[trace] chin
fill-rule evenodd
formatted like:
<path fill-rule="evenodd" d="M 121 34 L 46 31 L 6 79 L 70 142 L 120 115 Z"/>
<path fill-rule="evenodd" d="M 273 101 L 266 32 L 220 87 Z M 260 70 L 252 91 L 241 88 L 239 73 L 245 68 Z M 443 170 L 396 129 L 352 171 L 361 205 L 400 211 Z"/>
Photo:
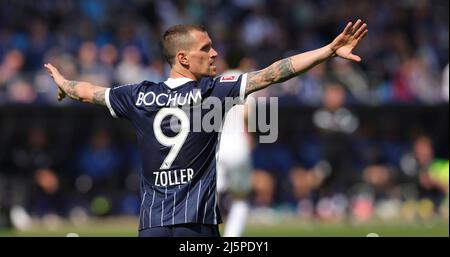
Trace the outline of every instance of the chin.
<path fill-rule="evenodd" d="M 211 77 L 215 77 L 217 74 L 217 73 L 216 69 L 211 69 L 209 72 L 209 76 Z"/>
<path fill-rule="evenodd" d="M 202 77 L 215 77 L 217 74 L 217 72 L 208 72 L 210 73 L 203 74 Z"/>
<path fill-rule="evenodd" d="M 213 77 L 217 76 L 217 72 L 214 68 L 214 70 L 210 69 L 209 70 L 201 73 L 197 73 L 202 77 Z"/>

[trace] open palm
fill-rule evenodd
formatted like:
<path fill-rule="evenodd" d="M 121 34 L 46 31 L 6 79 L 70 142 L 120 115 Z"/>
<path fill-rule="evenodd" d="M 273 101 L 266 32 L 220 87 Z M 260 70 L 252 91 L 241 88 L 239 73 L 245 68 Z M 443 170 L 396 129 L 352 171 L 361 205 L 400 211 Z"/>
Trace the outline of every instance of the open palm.
<path fill-rule="evenodd" d="M 337 36 L 333 41 L 331 45 L 334 52 L 337 56 L 350 60 L 357 61 L 357 62 L 362 61 L 360 57 L 352 53 L 353 49 L 355 48 L 368 32 L 367 28 L 366 30 L 367 25 L 362 23 L 362 21 L 358 19 L 356 23 L 354 24 L 351 22 L 348 23 L 342 33 Z"/>
<path fill-rule="evenodd" d="M 60 101 L 65 98 L 66 94 L 63 90 L 62 87 L 62 85 L 66 80 L 60 73 L 57 68 L 55 68 L 52 64 L 48 63 L 46 64 L 44 64 L 44 66 L 47 70 L 49 74 L 54 80 L 58 87 L 58 101 Z"/>

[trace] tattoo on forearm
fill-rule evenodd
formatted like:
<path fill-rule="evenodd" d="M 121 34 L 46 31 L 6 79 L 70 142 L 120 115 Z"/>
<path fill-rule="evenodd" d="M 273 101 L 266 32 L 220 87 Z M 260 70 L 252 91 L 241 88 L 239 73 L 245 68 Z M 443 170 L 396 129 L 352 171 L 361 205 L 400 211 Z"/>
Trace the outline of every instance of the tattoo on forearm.
<path fill-rule="evenodd" d="M 106 105 L 105 98 L 105 89 L 102 89 L 95 92 L 92 101 L 92 103 L 99 105 L 104 106 Z"/>
<path fill-rule="evenodd" d="M 283 82 L 299 74 L 301 72 L 296 72 L 293 67 L 291 58 L 288 58 L 278 61 L 266 68 L 262 70 L 254 72 L 249 73 L 247 78 L 246 95 L 269 86 L 271 84 Z"/>
<path fill-rule="evenodd" d="M 253 72 L 250 72 L 248 75 L 247 79 L 246 92 L 245 91 L 246 95 L 247 95 L 259 89 L 263 88 L 263 86 L 261 86 L 261 75 L 262 71 L 257 71 Z"/>
<path fill-rule="evenodd" d="M 278 66 L 280 72 L 279 81 L 275 82 L 276 83 L 282 82 L 287 80 L 297 75 L 293 67 L 292 63 L 291 58 L 287 58 L 282 60 L 281 60 Z"/>
<path fill-rule="evenodd" d="M 80 97 L 76 95 L 75 88 L 78 83 L 78 81 L 65 81 L 61 86 L 64 92 L 70 97 L 76 100 L 80 100 Z"/>
<path fill-rule="evenodd" d="M 61 87 L 66 94 L 70 97 L 75 100 L 96 104 L 102 106 L 106 106 L 105 97 L 105 92 L 106 88 L 95 86 L 90 85 L 89 83 L 76 81 L 65 81 L 61 86 Z M 79 95 L 80 91 L 77 92 L 76 87 L 81 87 L 88 87 L 90 88 L 86 91 L 89 92 L 95 91 L 92 93 L 84 93 L 83 96 Z M 84 92 L 87 90 L 83 90 Z"/>

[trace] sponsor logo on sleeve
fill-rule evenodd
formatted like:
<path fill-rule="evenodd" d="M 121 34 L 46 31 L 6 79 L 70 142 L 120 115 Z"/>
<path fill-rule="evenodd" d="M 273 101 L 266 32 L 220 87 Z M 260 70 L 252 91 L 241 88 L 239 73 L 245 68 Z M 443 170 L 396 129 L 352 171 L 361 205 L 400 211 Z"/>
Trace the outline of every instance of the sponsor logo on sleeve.
<path fill-rule="evenodd" d="M 237 81 L 239 76 L 237 75 L 230 75 L 226 76 L 222 76 L 220 79 L 220 82 L 233 82 Z"/>

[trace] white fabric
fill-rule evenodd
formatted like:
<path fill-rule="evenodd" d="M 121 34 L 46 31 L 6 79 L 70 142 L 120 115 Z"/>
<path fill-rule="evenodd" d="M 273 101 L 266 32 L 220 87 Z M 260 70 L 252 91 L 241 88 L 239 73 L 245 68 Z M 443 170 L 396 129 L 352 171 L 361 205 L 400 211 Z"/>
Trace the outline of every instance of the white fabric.
<path fill-rule="evenodd" d="M 110 97 L 110 91 L 111 89 L 109 88 L 105 90 L 105 101 L 108 108 L 111 114 L 114 118 L 118 118 L 118 117 L 114 111 L 111 105 L 109 95 Z"/>
<path fill-rule="evenodd" d="M 249 208 L 248 204 L 244 201 L 235 201 L 233 203 L 228 216 L 226 225 L 224 229 L 224 237 L 240 237 L 245 228 L 245 226 L 249 210 Z"/>
<path fill-rule="evenodd" d="M 231 180 L 240 181 L 236 177 L 246 180 L 250 172 L 250 147 L 246 136 L 244 114 L 245 105 L 236 105 L 228 111 L 225 118 L 221 133 L 217 171 L 217 188 L 219 192 L 227 191 L 230 187 Z M 234 75 L 238 75 L 241 73 L 237 70 L 230 70 L 221 75 L 223 76 Z M 245 93 L 246 74 L 244 73 L 241 84 L 241 94 Z M 243 94 L 239 97 L 243 100 Z M 239 189 L 241 190 L 248 191 L 245 189 Z"/>
<path fill-rule="evenodd" d="M 169 88 L 173 89 L 182 85 L 186 84 L 188 82 L 193 81 L 192 79 L 183 77 L 185 78 L 169 78 L 165 81 L 164 82 Z"/>

